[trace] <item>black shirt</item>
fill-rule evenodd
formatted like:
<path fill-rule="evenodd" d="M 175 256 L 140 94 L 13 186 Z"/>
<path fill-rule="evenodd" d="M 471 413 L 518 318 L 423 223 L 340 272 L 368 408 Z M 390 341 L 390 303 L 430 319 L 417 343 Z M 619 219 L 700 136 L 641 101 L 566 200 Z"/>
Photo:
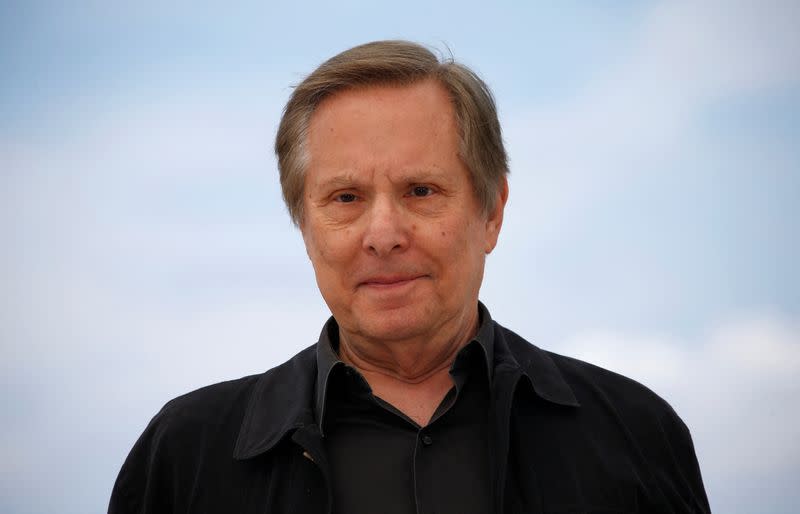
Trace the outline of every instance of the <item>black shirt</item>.
<path fill-rule="evenodd" d="M 317 350 L 319 378 L 317 384 L 317 417 L 321 422 L 324 444 L 330 468 L 335 512 L 343 514 L 433 514 L 485 514 L 491 510 L 488 434 L 489 397 L 493 343 L 490 323 L 484 323 L 474 338 L 457 353 L 450 371 L 454 384 L 434 413 L 428 426 L 422 427 L 386 401 L 372 394 L 371 388 L 359 372 L 337 359 L 338 326 L 332 319 L 323 330 Z M 481 312 L 481 320 L 489 320 L 488 313 Z"/>
<path fill-rule="evenodd" d="M 706 513 L 710 511 L 689 431 L 669 405 L 646 387 L 622 376 L 581 361 L 542 350 L 486 316 L 481 327 L 491 330 L 493 358 L 487 432 L 492 513 L 523 514 L 542 513 L 628 513 L 665 514 Z M 123 465 L 112 492 L 108 511 L 113 514 L 330 514 L 336 506 L 333 475 L 316 411 L 324 405 L 317 393 L 319 381 L 317 345 L 312 345 L 285 363 L 262 374 L 205 387 L 168 402 L 147 426 Z M 464 487 L 450 495 L 453 502 L 473 493 Z M 437 422 L 459 411 L 462 396 Z M 430 449 L 435 449 L 442 437 L 433 433 Z M 426 499 L 422 508 L 441 507 Z M 470 370 L 463 395 L 474 377 Z"/>

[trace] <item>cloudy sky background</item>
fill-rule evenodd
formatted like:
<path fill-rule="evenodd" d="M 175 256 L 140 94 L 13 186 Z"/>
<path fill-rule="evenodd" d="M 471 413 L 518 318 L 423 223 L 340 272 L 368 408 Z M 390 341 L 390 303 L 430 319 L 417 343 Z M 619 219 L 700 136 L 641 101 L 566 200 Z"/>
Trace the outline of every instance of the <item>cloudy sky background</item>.
<path fill-rule="evenodd" d="M 790 513 L 800 505 L 800 273 L 800 206 L 800 5 L 796 2 L 592 2 L 446 3 L 402 2 L 386 6 L 355 0 L 291 5 L 138 2 L 110 7 L 107 2 L 0 2 L 0 15 L 0 479 L 0 511 L 11 514 L 104 512 L 111 486 L 128 451 L 152 415 L 170 398 L 209 383 L 265 371 L 315 341 L 327 314 L 301 243 L 281 203 L 271 146 L 281 109 L 294 85 L 325 58 L 352 45 L 376 39 L 405 38 L 446 49 L 484 76 L 496 94 L 512 166 L 511 195 L 499 246 L 489 259 L 482 297 L 496 319 L 547 349 L 583 358 L 628 375 L 655 389 L 675 407 L 692 431 L 711 503 L 716 513 Z"/>

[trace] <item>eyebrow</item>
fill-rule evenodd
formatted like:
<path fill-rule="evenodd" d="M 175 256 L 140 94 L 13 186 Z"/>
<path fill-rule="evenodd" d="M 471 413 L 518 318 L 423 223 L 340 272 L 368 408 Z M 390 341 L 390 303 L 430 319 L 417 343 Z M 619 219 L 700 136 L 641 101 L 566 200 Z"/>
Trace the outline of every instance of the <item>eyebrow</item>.
<path fill-rule="evenodd" d="M 442 180 L 449 181 L 449 175 L 443 169 L 436 167 L 430 167 L 430 168 L 403 170 L 400 174 L 398 182 L 406 182 L 410 183 L 419 182 L 426 182 L 433 179 L 440 181 Z"/>
<path fill-rule="evenodd" d="M 314 184 L 313 185 L 315 189 L 328 189 L 340 187 L 352 187 L 359 183 L 351 174 L 347 174 L 345 175 L 339 175 L 319 181 Z"/>
<path fill-rule="evenodd" d="M 432 180 L 450 182 L 449 175 L 443 169 L 434 166 L 427 168 L 416 168 L 399 171 L 397 179 L 392 182 L 403 184 L 406 183 L 424 183 Z M 338 188 L 360 187 L 363 183 L 351 173 L 344 173 L 319 181 L 313 185 L 314 189 L 321 189 L 326 190 Z"/>

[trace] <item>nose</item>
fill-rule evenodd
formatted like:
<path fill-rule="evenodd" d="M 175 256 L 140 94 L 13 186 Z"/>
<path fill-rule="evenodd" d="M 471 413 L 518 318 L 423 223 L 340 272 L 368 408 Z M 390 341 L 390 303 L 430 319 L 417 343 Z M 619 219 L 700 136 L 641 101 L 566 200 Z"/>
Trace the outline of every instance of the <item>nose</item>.
<path fill-rule="evenodd" d="M 374 256 L 382 257 L 404 251 L 409 246 L 409 236 L 402 208 L 389 198 L 377 198 L 372 204 L 367 212 L 366 227 L 363 239 L 363 249 Z"/>

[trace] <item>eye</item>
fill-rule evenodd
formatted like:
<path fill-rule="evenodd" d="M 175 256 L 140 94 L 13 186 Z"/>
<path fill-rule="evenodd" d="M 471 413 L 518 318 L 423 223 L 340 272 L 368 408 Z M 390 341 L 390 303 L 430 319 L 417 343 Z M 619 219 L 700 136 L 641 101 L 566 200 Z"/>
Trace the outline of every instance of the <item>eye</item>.
<path fill-rule="evenodd" d="M 350 203 L 354 202 L 357 198 L 355 194 L 351 193 L 343 193 L 336 196 L 335 200 L 342 203 Z"/>
<path fill-rule="evenodd" d="M 428 186 L 421 185 L 417 185 L 412 187 L 411 192 L 411 196 L 418 197 L 423 197 L 430 196 L 434 192 L 432 188 Z"/>

